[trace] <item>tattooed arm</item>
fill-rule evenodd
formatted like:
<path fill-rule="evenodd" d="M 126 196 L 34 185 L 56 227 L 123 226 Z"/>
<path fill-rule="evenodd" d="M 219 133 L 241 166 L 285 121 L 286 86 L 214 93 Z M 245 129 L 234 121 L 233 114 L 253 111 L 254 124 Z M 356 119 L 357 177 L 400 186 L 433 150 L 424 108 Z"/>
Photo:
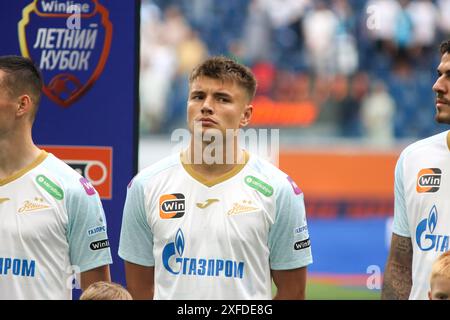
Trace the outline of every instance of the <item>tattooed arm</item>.
<path fill-rule="evenodd" d="M 408 300 L 412 285 L 412 256 L 413 254 L 411 238 L 397 235 L 393 233 L 390 252 L 384 275 L 383 286 L 381 295 L 381 299 L 386 300 Z"/>

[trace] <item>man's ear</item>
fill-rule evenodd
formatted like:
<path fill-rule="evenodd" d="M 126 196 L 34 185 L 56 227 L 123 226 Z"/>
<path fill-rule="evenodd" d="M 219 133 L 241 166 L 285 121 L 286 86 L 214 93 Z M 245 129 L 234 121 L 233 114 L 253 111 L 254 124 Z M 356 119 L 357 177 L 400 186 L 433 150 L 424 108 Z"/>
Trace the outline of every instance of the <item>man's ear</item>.
<path fill-rule="evenodd" d="M 240 124 L 240 128 L 246 127 L 250 122 L 253 112 L 253 106 L 251 105 L 246 105 L 244 110 L 241 116 Z"/>
<path fill-rule="evenodd" d="M 30 96 L 28 95 L 20 95 L 18 99 L 18 103 L 16 113 L 17 116 L 21 117 L 31 112 L 33 107 L 32 100 Z"/>

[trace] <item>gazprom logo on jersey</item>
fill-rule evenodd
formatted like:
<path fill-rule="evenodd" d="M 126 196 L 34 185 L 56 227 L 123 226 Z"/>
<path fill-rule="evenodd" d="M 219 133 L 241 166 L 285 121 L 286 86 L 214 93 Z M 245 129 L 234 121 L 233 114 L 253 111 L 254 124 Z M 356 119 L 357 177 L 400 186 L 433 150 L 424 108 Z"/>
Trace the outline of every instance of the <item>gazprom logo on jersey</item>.
<path fill-rule="evenodd" d="M 106 231 L 106 226 L 104 225 L 100 225 L 89 229 L 87 231 L 88 236 L 93 236 L 99 233 L 105 233 Z"/>
<path fill-rule="evenodd" d="M 174 194 L 165 194 L 161 196 L 159 200 L 160 208 L 160 216 L 162 219 L 166 219 L 181 218 L 185 213 L 185 196 L 179 192 Z"/>
<path fill-rule="evenodd" d="M 23 15 L 19 25 L 19 35 L 20 49 L 23 56 L 30 58 L 40 67 L 44 76 L 44 82 L 43 91 L 49 98 L 62 107 L 68 107 L 86 93 L 100 76 L 104 68 L 110 51 L 112 35 L 112 25 L 109 19 L 109 12 L 105 7 L 99 4 L 97 0 L 80 0 L 74 1 L 52 0 L 34 0 L 23 9 Z M 79 22 L 70 24 L 69 22 L 78 18 Z"/>
<path fill-rule="evenodd" d="M 423 251 L 431 251 L 431 250 L 443 252 L 447 251 L 449 247 L 449 235 L 434 234 L 435 229 L 438 223 L 438 213 L 437 209 L 435 205 L 433 205 L 428 218 L 422 220 L 418 225 L 416 229 L 416 242 L 419 248 Z"/>
<path fill-rule="evenodd" d="M 216 258 L 196 257 L 183 257 L 185 246 L 186 244 L 184 235 L 181 229 L 178 229 L 175 237 L 174 242 L 170 242 L 164 247 L 162 255 L 162 260 L 164 268 L 170 273 L 174 275 L 204 276 L 209 277 L 216 277 L 237 278 L 242 279 L 244 275 L 244 269 L 245 263 L 241 261 L 225 260 Z"/>
<path fill-rule="evenodd" d="M 28 277 L 35 277 L 35 264 L 36 266 L 35 260 L 22 259 L 12 258 L 0 257 L 0 275 L 7 275 L 11 274 L 15 276 Z"/>
<path fill-rule="evenodd" d="M 418 193 L 433 193 L 438 191 L 440 187 L 442 171 L 438 168 L 427 168 L 419 171 L 417 179 L 416 189 Z"/>

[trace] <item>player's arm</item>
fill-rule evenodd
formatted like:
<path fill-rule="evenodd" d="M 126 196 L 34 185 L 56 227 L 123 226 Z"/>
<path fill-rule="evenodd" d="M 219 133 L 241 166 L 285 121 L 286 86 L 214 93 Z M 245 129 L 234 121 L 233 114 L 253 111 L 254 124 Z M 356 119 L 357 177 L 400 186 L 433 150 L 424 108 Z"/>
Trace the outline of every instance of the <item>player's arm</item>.
<path fill-rule="evenodd" d="M 110 272 L 109 265 L 104 265 L 81 273 L 80 275 L 81 287 L 83 291 L 87 289 L 92 283 L 100 281 L 104 281 L 111 282 Z"/>
<path fill-rule="evenodd" d="M 67 189 L 66 198 L 66 206 L 68 214 L 68 224 L 66 234 L 69 246 L 70 261 L 73 266 L 77 266 L 80 272 L 79 277 L 81 288 L 83 291 L 91 284 L 98 281 L 111 281 L 109 265 L 112 261 L 107 232 L 106 216 L 105 216 L 100 198 L 97 192 L 87 192 L 83 186 L 82 181 L 76 181 Z M 91 185 L 90 188 L 94 189 Z"/>
<path fill-rule="evenodd" d="M 154 267 L 143 266 L 126 261 L 125 262 L 125 267 L 127 288 L 130 293 L 135 300 L 148 300 L 153 299 L 154 289 Z"/>
<path fill-rule="evenodd" d="M 139 179 L 135 179 L 129 186 L 125 203 L 123 216 L 119 246 L 119 256 L 124 260 L 127 288 L 134 299 L 153 299 L 154 295 L 154 270 L 155 260 L 153 254 L 153 234 L 147 219 L 145 204 L 143 185 Z"/>
<path fill-rule="evenodd" d="M 307 267 L 300 268 L 289 270 L 271 270 L 273 280 L 277 288 L 277 292 L 273 300 L 305 300 L 305 293 L 307 273 Z"/>
<path fill-rule="evenodd" d="M 397 235 L 393 232 L 391 243 L 391 247 L 387 263 L 385 270 L 381 298 L 384 300 L 405 300 L 409 298 L 412 285 L 412 262 L 413 250 L 411 240 L 411 238 Z"/>
<path fill-rule="evenodd" d="M 269 233 L 270 266 L 272 278 L 277 288 L 277 293 L 274 299 L 305 299 L 305 292 L 307 273 L 307 265 L 312 264 L 312 255 L 303 196 L 300 189 L 293 182 L 288 176 L 278 188 L 276 201 L 277 205 L 275 222 L 271 227 Z"/>
<path fill-rule="evenodd" d="M 413 249 L 411 239 L 411 232 L 409 226 L 404 181 L 404 162 L 405 156 L 402 152 L 396 165 L 395 172 L 394 194 L 395 198 L 394 209 L 394 217 L 392 227 L 393 231 L 391 243 L 391 247 L 385 270 L 381 299 L 408 299 L 412 285 L 412 263 Z"/>

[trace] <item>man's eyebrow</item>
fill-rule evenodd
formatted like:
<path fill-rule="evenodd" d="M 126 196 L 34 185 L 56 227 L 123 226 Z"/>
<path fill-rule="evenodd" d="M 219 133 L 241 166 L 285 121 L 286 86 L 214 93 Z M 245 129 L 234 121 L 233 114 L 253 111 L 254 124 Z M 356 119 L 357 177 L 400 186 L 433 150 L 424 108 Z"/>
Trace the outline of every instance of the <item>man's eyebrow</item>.
<path fill-rule="evenodd" d="M 450 75 L 450 68 L 449 68 L 445 70 L 437 68 L 436 71 L 438 74 L 443 74 Z"/>
<path fill-rule="evenodd" d="M 195 90 L 191 92 L 190 95 L 197 94 L 202 94 L 205 92 L 202 90 Z"/>
<path fill-rule="evenodd" d="M 226 97 L 230 97 L 230 98 L 232 97 L 231 94 L 227 93 L 229 92 L 220 91 L 219 92 L 215 92 L 214 95 L 217 96 Z"/>

